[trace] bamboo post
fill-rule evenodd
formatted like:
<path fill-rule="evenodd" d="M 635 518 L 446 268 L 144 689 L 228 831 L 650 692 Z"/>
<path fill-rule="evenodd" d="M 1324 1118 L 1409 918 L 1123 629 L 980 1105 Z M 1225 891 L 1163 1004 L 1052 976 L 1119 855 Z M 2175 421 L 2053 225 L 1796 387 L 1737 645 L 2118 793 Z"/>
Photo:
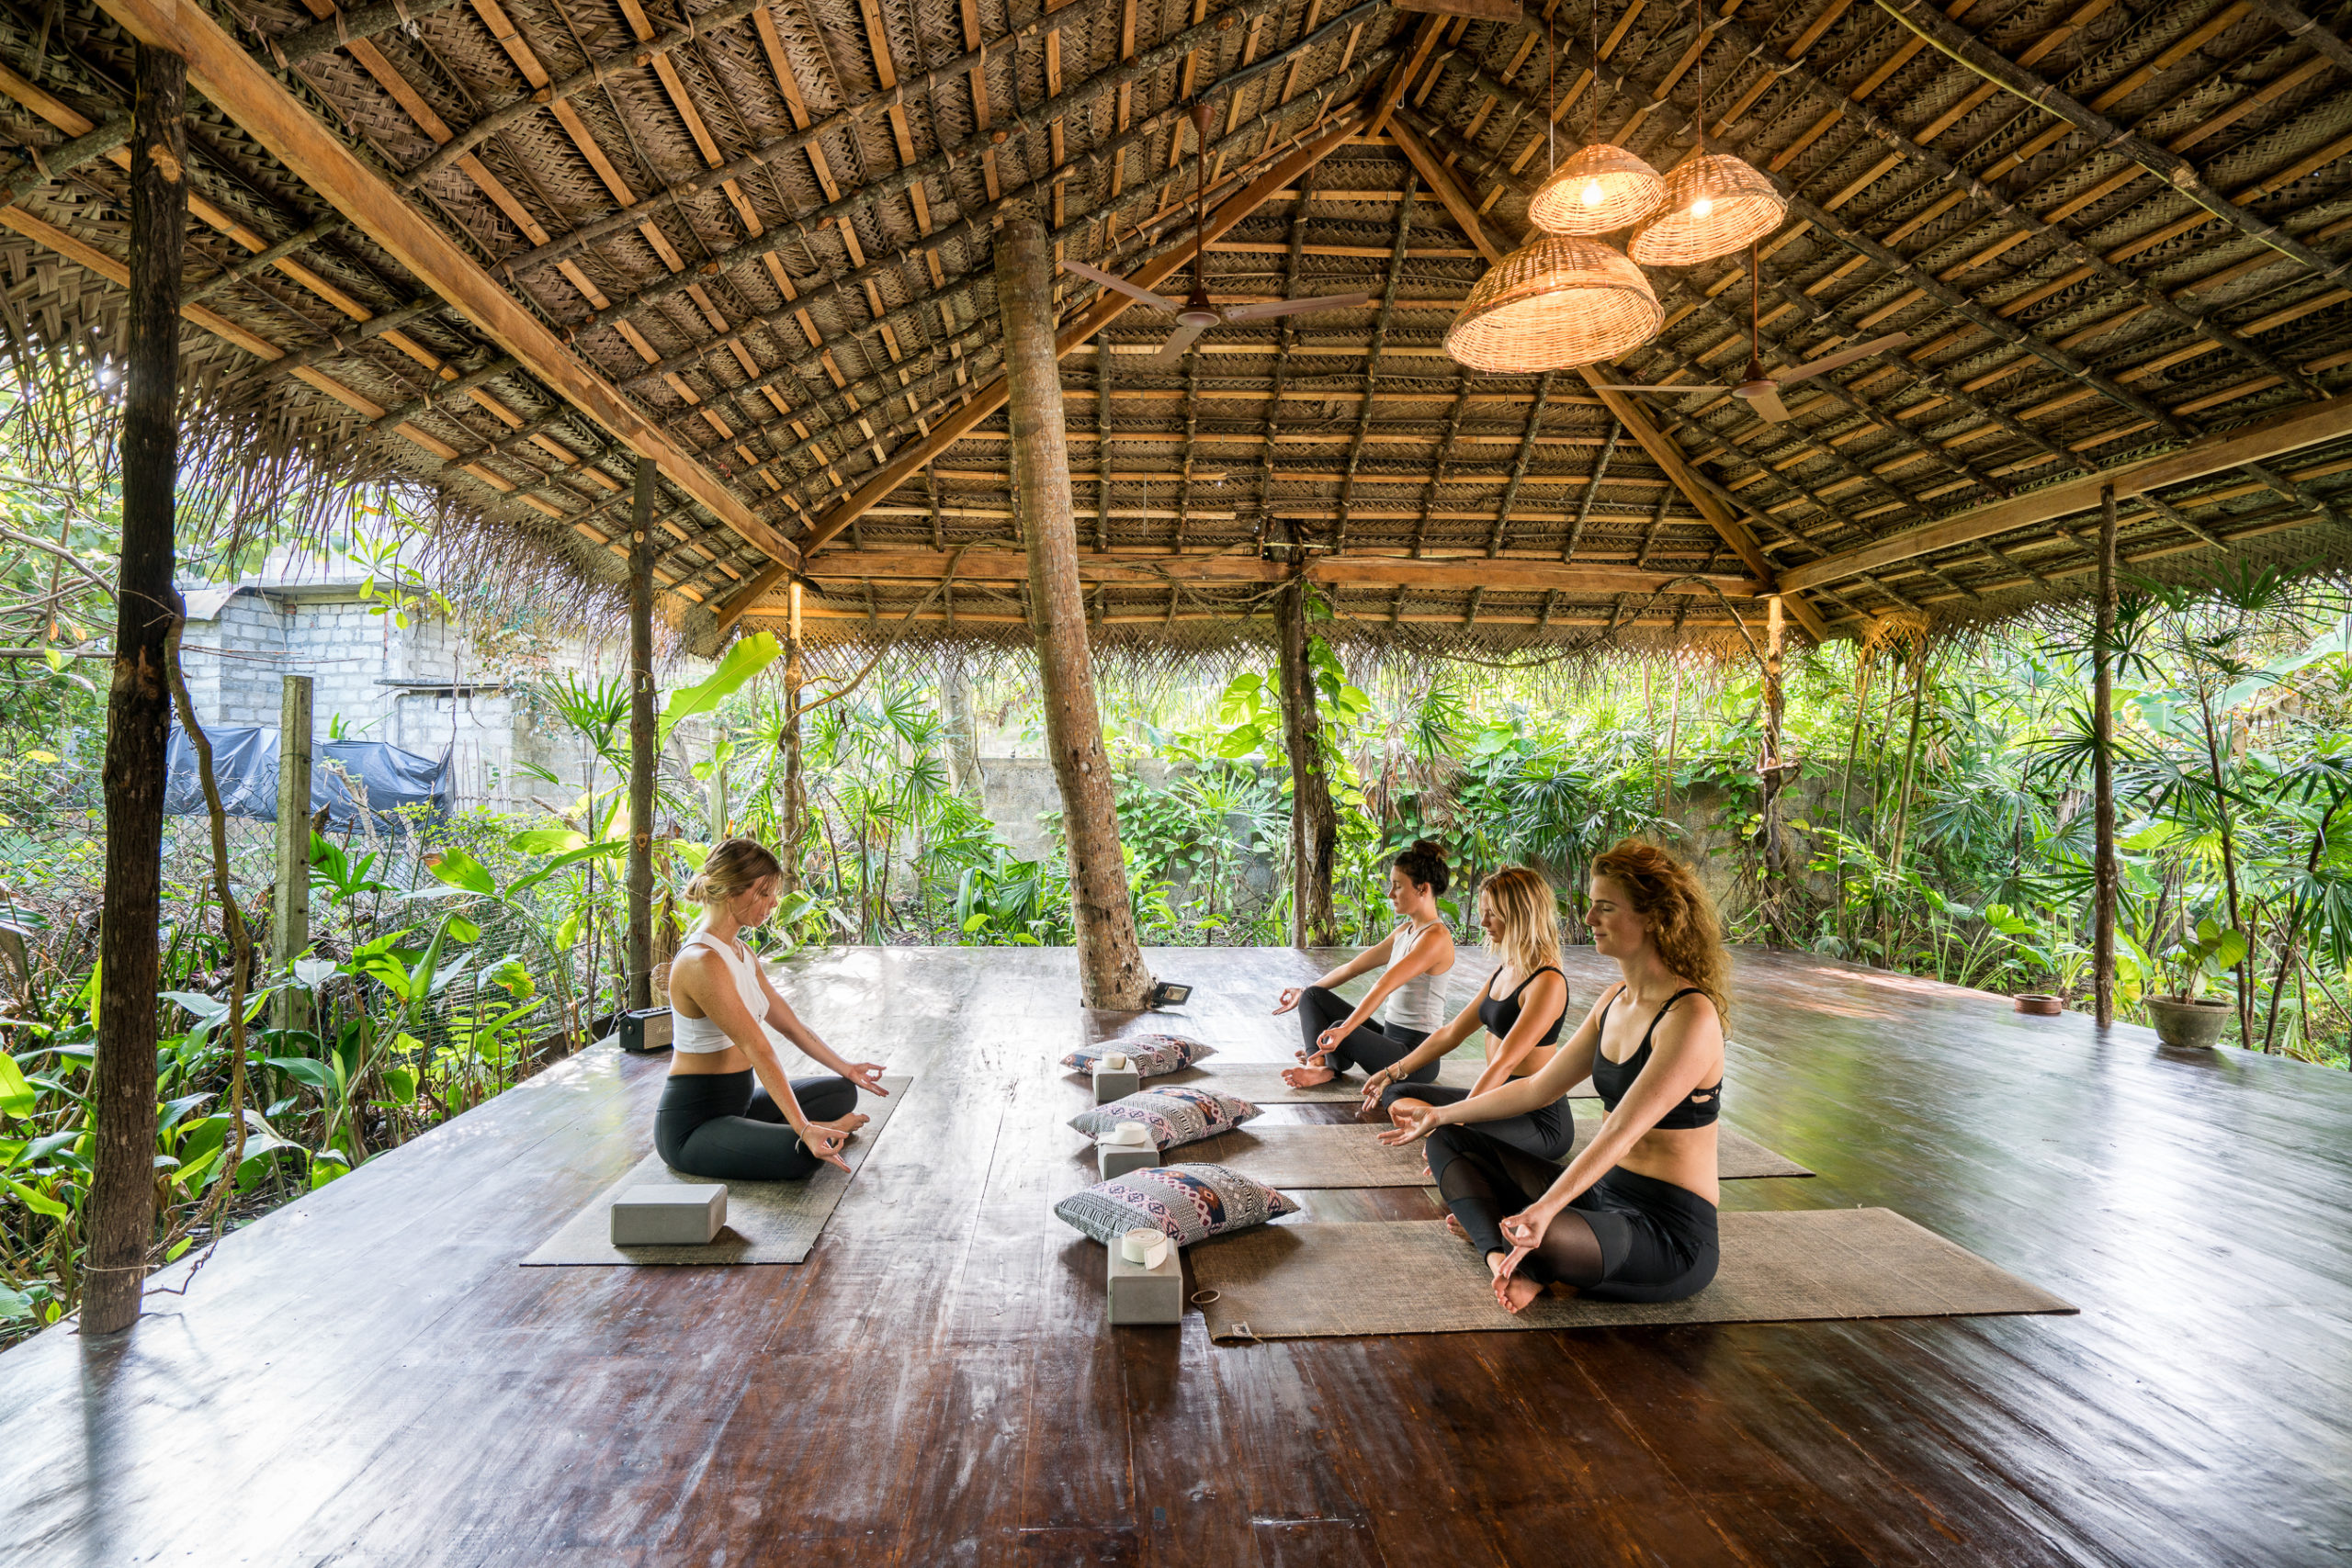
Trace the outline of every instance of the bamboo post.
<path fill-rule="evenodd" d="M 1782 666 L 1784 641 L 1784 615 L 1781 596 L 1775 594 L 1767 598 L 1767 636 L 1763 677 L 1763 710 L 1764 721 L 1759 773 L 1766 877 L 1777 879 L 1785 874 L 1785 857 L 1780 831 L 1778 799 L 1781 788 L 1783 710 Z"/>
<path fill-rule="evenodd" d="M 2095 829 L 2094 987 L 2096 1024 L 2102 1029 L 2111 1026 L 2114 1018 L 2116 930 L 2120 873 L 2117 858 L 2113 753 L 2113 685 L 2117 598 L 2116 572 L 2118 527 L 2115 490 L 2109 484 L 2101 491 L 2094 654 L 2094 748 L 2093 756 Z"/>
<path fill-rule="evenodd" d="M 1888 864 L 1888 882 L 1898 882 L 1905 856 L 1912 784 L 1916 766 L 1928 680 L 1928 652 L 1924 637 L 1915 646 L 1912 704 L 1903 766 L 1900 773 Z M 1894 915 L 1891 903 L 1882 908 L 1882 963 L 1892 968 Z"/>
<path fill-rule="evenodd" d="M 173 586 L 180 273 L 185 243 L 186 62 L 143 42 L 133 50 L 133 123 L 129 232 L 130 276 L 121 446 L 122 516 L 118 626 L 104 769 L 107 855 L 100 940 L 100 1005 L 90 1098 L 96 1144 L 82 1308 L 83 1332 L 105 1335 L 131 1327 L 139 1315 L 153 1224 L 162 813 L 169 707 L 166 642 L 184 608 Z"/>
<path fill-rule="evenodd" d="M 309 906 L 313 750 L 313 679 L 304 674 L 282 677 L 274 876 L 271 918 L 271 964 L 281 973 L 310 946 Z M 278 991 L 272 1010 L 278 1028 L 307 1029 L 311 1014 L 308 995 L 290 987 Z"/>
<path fill-rule="evenodd" d="M 778 858 L 783 867 L 782 888 L 788 893 L 799 889 L 801 874 L 801 844 L 805 830 L 805 798 L 803 780 L 802 694 L 805 680 L 802 630 L 802 583 L 797 579 L 789 584 L 787 630 L 784 676 L 782 743 L 785 752 L 785 788 Z"/>
<path fill-rule="evenodd" d="M 652 1007 L 651 850 L 657 750 L 651 620 L 652 616 L 653 514 L 659 470 L 653 459 L 640 458 L 636 468 L 628 555 L 630 616 L 630 772 L 628 797 L 630 833 L 627 870 L 627 1008 L 638 1011 Z"/>
<path fill-rule="evenodd" d="M 1286 748 L 1292 765 L 1291 844 L 1294 873 L 1292 934 L 1294 944 L 1306 948 L 1333 945 L 1337 937 L 1331 882 L 1338 827 L 1321 749 L 1321 727 L 1309 654 L 1305 567 L 1302 551 L 1295 545 L 1289 580 L 1275 597 L 1279 672 Z"/>
<path fill-rule="evenodd" d="M 1027 553 L 1031 619 L 1036 637 L 1050 752 L 1064 809 L 1083 1006 L 1133 1010 L 1147 1006 L 1155 985 L 1139 951 L 1116 821 L 1114 782 L 1102 739 L 1077 551 L 1057 358 L 1048 243 L 1043 225 L 1033 214 L 1020 210 L 1008 217 L 995 237 L 994 273 L 1003 330 L 1014 503 Z"/>

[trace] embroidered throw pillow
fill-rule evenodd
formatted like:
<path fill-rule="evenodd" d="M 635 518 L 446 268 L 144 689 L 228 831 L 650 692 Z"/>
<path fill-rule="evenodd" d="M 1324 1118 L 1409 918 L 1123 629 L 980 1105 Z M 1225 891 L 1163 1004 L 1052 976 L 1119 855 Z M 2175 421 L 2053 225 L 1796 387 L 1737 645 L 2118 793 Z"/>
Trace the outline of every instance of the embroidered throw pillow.
<path fill-rule="evenodd" d="M 1123 1122 L 1141 1123 L 1156 1147 L 1163 1149 L 1193 1142 L 1229 1130 L 1261 1114 L 1257 1106 L 1233 1096 L 1201 1089 L 1174 1086 L 1140 1090 L 1114 1102 L 1091 1108 L 1070 1120 L 1070 1127 L 1097 1139 Z"/>
<path fill-rule="evenodd" d="M 1216 1053 L 1213 1047 L 1187 1037 L 1160 1033 L 1146 1033 L 1080 1047 L 1062 1059 L 1062 1065 L 1082 1073 L 1091 1073 L 1102 1057 L 1114 1054 L 1124 1054 L 1144 1078 L 1176 1072 Z"/>
<path fill-rule="evenodd" d="M 1158 1229 L 1180 1247 L 1297 1212 L 1298 1205 L 1280 1192 L 1226 1168 L 1210 1164 L 1180 1164 L 1149 1168 L 1093 1186 L 1059 1202 L 1054 1213 L 1066 1223 L 1096 1240 L 1114 1246 L 1124 1232 L 1136 1228 Z"/>

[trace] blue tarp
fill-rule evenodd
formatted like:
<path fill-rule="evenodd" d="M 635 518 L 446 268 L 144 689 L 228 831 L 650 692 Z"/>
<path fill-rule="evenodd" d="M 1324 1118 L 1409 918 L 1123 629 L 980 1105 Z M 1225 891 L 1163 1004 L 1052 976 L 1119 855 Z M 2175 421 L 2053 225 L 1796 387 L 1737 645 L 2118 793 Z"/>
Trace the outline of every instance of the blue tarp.
<path fill-rule="evenodd" d="M 323 762 L 331 759 L 364 784 L 369 811 L 387 814 L 399 807 L 423 805 L 446 817 L 453 806 L 453 755 L 447 751 L 437 761 L 378 740 L 327 741 L 315 749 L 311 810 L 326 810 L 333 826 L 355 826 L 358 813 L 347 788 Z M 279 734 L 277 730 L 255 728 L 216 728 L 206 732 L 213 752 L 215 778 L 228 815 L 274 821 L 277 814 Z M 200 815 L 206 810 L 196 750 L 175 723 L 168 736 L 166 815 Z"/>

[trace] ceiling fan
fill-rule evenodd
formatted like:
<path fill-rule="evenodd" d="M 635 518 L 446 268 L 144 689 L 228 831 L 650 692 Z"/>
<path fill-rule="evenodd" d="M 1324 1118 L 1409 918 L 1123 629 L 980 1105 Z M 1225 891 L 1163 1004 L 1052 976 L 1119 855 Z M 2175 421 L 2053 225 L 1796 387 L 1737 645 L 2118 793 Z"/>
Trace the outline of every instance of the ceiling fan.
<path fill-rule="evenodd" d="M 1196 131 L 1196 232 L 1204 238 L 1193 255 L 1193 287 L 1182 300 L 1170 299 L 1102 269 L 1073 261 L 1062 261 L 1061 269 L 1175 315 L 1178 328 L 1147 363 L 1166 367 L 1179 362 L 1204 332 L 1224 323 L 1267 319 L 1312 310 L 1362 308 L 1370 302 L 1370 295 L 1362 293 L 1282 300 L 1258 304 L 1218 306 L 1210 301 L 1204 277 L 1205 243 L 1204 195 L 1206 163 L 1205 150 L 1210 109 L 1205 100 L 1193 104 L 1190 114 Z"/>
<path fill-rule="evenodd" d="M 1736 396 L 1745 400 L 1758 417 L 1770 423 L 1784 423 L 1790 416 L 1780 397 L 1782 389 L 1907 342 L 1910 333 L 1896 333 L 1864 342 L 1807 362 L 1769 373 L 1761 367 L 1758 345 L 1758 304 L 1759 298 L 1757 247 L 1751 243 L 1751 352 L 1741 382 L 1728 385 L 1660 385 L 1600 384 L 1599 389 L 1670 395 L 1692 393 Z"/>

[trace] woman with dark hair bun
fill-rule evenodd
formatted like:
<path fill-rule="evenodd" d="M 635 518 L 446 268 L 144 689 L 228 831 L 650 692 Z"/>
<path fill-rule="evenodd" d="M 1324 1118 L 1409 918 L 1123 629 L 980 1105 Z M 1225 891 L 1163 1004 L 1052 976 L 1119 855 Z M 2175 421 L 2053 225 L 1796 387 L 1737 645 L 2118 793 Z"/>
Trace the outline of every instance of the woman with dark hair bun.
<path fill-rule="evenodd" d="M 738 837 L 714 846 L 686 893 L 706 908 L 671 965 L 669 987 L 673 1013 L 673 1056 L 655 1122 L 655 1146 L 667 1165 L 683 1173 L 720 1181 L 803 1179 L 827 1164 L 848 1169 L 839 1151 L 867 1118 L 854 1110 L 860 1090 L 882 1096 L 880 1063 L 849 1063 L 820 1040 L 784 1001 L 739 933 L 769 919 L 780 898 L 781 866 L 773 854 L 754 840 Z M 779 1037 L 833 1073 L 787 1079 L 775 1047 Z"/>
<path fill-rule="evenodd" d="M 1422 839 L 1394 857 L 1389 881 L 1390 902 L 1404 922 L 1386 938 L 1306 987 L 1283 990 L 1273 1012 L 1298 1011 L 1305 1045 L 1298 1055 L 1304 1066 L 1284 1071 L 1284 1078 L 1297 1088 L 1321 1084 L 1351 1066 L 1372 1073 L 1393 1066 L 1446 1021 L 1444 977 L 1453 968 L 1455 948 L 1435 901 L 1449 886 L 1450 875 L 1441 845 Z M 1351 1007 L 1333 988 L 1377 966 L 1384 971 L 1363 999 Z M 1434 1081 L 1440 1069 L 1434 1060 L 1412 1077 L 1415 1082 Z M 1385 1004 L 1385 1018 L 1376 1021 L 1372 1015 Z"/>

